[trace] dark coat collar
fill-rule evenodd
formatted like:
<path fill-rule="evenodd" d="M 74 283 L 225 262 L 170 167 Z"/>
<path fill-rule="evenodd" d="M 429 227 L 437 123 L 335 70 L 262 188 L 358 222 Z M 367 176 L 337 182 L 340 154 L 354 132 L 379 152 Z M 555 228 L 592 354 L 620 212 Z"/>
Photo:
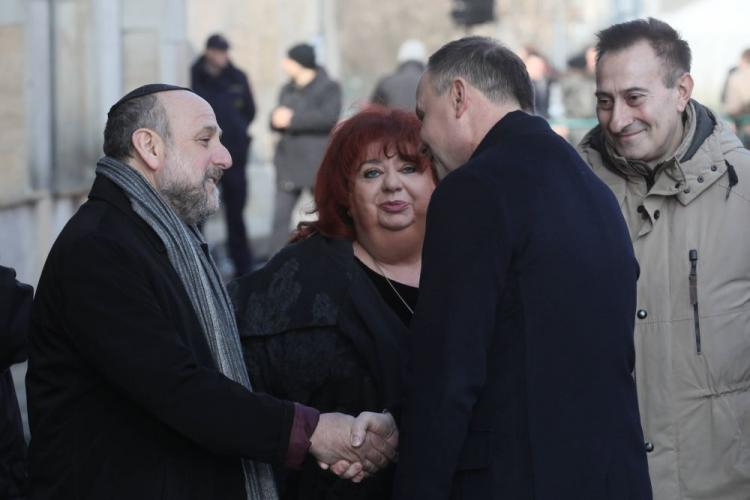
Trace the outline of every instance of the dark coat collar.
<path fill-rule="evenodd" d="M 549 132 L 551 130 L 547 122 L 542 118 L 531 115 L 523 111 L 518 110 L 508 113 L 495 124 L 486 135 L 472 154 L 471 159 L 473 159 L 492 146 L 505 142 L 511 142 L 517 137 L 532 133 Z"/>
<path fill-rule="evenodd" d="M 166 253 L 166 249 L 163 243 L 159 237 L 133 209 L 130 201 L 122 189 L 109 179 L 103 176 L 97 174 L 88 197 L 92 201 L 102 201 L 112 206 L 133 220 L 142 231 L 155 250 L 161 253 Z"/>

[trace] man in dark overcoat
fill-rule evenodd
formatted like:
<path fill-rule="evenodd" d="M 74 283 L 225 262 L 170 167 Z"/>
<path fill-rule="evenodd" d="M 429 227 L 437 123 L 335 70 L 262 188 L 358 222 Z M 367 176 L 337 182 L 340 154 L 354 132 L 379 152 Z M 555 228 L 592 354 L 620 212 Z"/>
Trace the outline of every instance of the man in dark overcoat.
<path fill-rule="evenodd" d="M 27 386 L 32 438 L 30 446 L 30 499 L 174 499 L 274 500 L 277 496 L 269 463 L 299 467 L 308 451 L 323 465 L 344 461 L 361 465 L 343 473 L 356 479 L 382 465 L 393 455 L 396 436 L 392 418 L 386 414 L 364 414 L 357 420 L 338 413 L 322 414 L 311 408 L 252 392 L 228 296 L 196 224 L 219 207 L 217 183 L 232 161 L 219 139 L 221 132 L 210 104 L 189 90 L 159 83 L 137 88 L 111 107 L 104 135 L 104 151 L 89 198 L 67 224 L 53 246 L 44 267 L 33 306 Z"/>
<path fill-rule="evenodd" d="M 450 171 L 435 191 L 428 212 L 419 300 L 412 326 L 412 371 L 401 420 L 401 445 L 394 499 L 633 500 L 649 500 L 651 493 L 632 370 L 634 365 L 633 329 L 637 267 L 625 224 L 613 195 L 564 140 L 553 132 L 544 120 L 526 113 L 532 106 L 532 87 L 520 58 L 491 39 L 472 37 L 448 43 L 431 57 L 417 92 L 417 113 L 423 121 L 422 137 L 436 160 Z"/>
<path fill-rule="evenodd" d="M 205 51 L 194 63 L 191 68 L 191 88 L 208 102 L 214 110 L 219 125 L 223 132 L 221 141 L 231 155 L 234 168 L 227 170 L 221 181 L 221 193 L 224 209 L 227 237 L 227 246 L 234 270 L 234 276 L 242 276 L 252 271 L 252 256 L 243 214 L 248 195 L 247 166 L 251 141 L 248 128 L 255 116 L 256 109 L 252 91 L 246 74 L 232 63 L 229 57 L 230 44 L 221 34 L 214 34 L 207 39 Z"/>

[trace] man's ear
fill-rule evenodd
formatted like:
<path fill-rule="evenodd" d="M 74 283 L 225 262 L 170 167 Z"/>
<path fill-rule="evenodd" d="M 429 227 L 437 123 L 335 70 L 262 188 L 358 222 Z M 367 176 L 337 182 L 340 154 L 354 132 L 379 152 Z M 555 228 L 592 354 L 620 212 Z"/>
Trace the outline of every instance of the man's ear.
<path fill-rule="evenodd" d="M 132 144 L 136 153 L 147 167 L 154 172 L 159 169 L 163 161 L 165 149 L 165 144 L 161 137 L 153 130 L 146 128 L 139 128 L 132 133 L 131 138 Z"/>
<path fill-rule="evenodd" d="M 454 111 L 455 118 L 460 118 L 468 108 L 468 83 L 462 78 L 456 78 L 451 84 L 449 90 L 449 97 L 451 106 Z"/>
<path fill-rule="evenodd" d="M 678 94 L 678 112 L 684 112 L 691 97 L 694 86 L 694 82 L 690 73 L 685 73 L 676 81 L 676 87 Z"/>

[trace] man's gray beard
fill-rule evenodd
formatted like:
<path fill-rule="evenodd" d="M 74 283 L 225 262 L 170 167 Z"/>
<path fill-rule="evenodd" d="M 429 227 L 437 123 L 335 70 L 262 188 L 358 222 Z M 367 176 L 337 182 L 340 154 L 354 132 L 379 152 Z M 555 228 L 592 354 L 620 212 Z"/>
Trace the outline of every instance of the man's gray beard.
<path fill-rule="evenodd" d="M 211 215 L 217 211 L 219 207 L 218 198 L 219 195 L 218 186 L 215 187 L 213 196 L 209 195 L 209 192 L 205 185 L 209 178 L 205 178 L 202 184 L 198 187 L 187 187 L 183 184 L 177 183 L 168 183 L 160 189 L 160 193 L 175 211 L 180 218 L 188 225 L 194 225 L 203 223 Z M 218 199 L 210 200 L 214 195 Z"/>

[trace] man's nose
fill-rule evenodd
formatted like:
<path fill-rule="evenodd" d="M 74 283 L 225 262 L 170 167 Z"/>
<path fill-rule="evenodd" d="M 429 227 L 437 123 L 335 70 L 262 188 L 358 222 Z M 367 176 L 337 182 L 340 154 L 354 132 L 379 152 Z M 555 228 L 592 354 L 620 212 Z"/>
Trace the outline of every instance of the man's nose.
<path fill-rule="evenodd" d="M 609 124 L 609 128 L 612 133 L 619 133 L 633 122 L 633 116 L 630 107 L 619 101 L 616 100 L 611 111 L 611 116 Z"/>
<path fill-rule="evenodd" d="M 214 153 L 213 162 L 216 165 L 225 170 L 230 168 L 232 166 L 233 162 L 231 155 L 227 149 L 223 144 L 219 143 Z"/>

